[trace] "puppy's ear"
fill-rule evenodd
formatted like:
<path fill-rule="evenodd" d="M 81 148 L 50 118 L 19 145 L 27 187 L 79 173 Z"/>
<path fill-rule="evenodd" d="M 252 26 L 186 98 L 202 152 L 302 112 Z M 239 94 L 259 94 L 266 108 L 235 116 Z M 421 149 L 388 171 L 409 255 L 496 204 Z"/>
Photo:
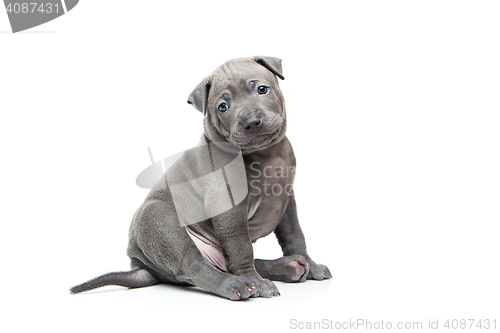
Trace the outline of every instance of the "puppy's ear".
<path fill-rule="evenodd" d="M 274 57 L 267 57 L 257 56 L 253 59 L 258 63 L 266 68 L 282 80 L 284 80 L 285 79 L 283 75 L 282 68 L 281 64 L 282 60 L 278 58 Z"/>
<path fill-rule="evenodd" d="M 206 78 L 200 82 L 200 83 L 193 91 L 189 96 L 187 102 L 195 107 L 199 111 L 206 115 L 208 100 L 209 93 L 210 91 L 211 83 L 210 79 Z"/>

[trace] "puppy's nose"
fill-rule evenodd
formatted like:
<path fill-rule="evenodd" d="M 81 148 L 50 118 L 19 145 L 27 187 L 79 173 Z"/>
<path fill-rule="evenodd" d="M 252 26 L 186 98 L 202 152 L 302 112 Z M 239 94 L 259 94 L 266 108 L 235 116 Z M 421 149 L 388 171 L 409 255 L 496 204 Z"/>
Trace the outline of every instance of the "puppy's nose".
<path fill-rule="evenodd" d="M 250 129 L 255 132 L 257 132 L 262 124 L 262 119 L 259 117 L 255 115 L 252 116 L 243 121 L 243 126 L 246 130 L 250 130 Z"/>

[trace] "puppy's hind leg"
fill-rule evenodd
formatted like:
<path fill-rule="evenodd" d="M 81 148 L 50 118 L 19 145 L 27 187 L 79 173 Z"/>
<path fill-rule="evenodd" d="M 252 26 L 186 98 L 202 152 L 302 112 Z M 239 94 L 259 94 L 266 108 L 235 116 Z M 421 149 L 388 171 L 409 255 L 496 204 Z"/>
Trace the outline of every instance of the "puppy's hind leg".
<path fill-rule="evenodd" d="M 74 294 L 87 291 L 104 286 L 111 285 L 122 286 L 130 288 L 137 288 L 155 285 L 162 282 L 155 278 L 145 269 L 141 268 L 125 272 L 116 272 L 108 273 L 88 281 L 82 284 L 75 286 L 70 289 L 71 293 Z"/>
<path fill-rule="evenodd" d="M 291 256 L 286 256 L 273 260 L 269 260 L 255 259 L 254 262 L 257 272 L 263 277 L 273 281 L 292 282 L 305 282 L 309 272 L 309 266 L 304 257 L 299 255 L 293 255 Z"/>
<path fill-rule="evenodd" d="M 185 283 L 196 286 L 232 300 L 240 300 L 248 298 L 257 292 L 256 286 L 248 279 L 223 272 L 211 264 L 205 259 L 184 227 L 181 227 L 174 209 L 167 203 L 159 201 L 152 201 L 145 204 L 143 208 L 134 220 L 131 231 L 132 242 L 129 248 L 129 257 L 138 259 L 157 277 L 165 282 Z"/>

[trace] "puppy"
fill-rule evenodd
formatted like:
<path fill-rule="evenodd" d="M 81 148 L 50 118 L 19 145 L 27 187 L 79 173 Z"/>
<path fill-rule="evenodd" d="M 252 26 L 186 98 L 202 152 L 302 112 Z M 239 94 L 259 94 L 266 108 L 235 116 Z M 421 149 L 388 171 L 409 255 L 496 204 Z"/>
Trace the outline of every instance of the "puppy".
<path fill-rule="evenodd" d="M 308 256 L 304 236 L 299 225 L 293 187 L 296 163 L 292 147 L 286 135 L 286 122 L 285 103 L 276 78 L 283 79 L 281 59 L 269 57 L 254 57 L 229 60 L 204 79 L 189 96 L 188 102 L 204 115 L 204 135 L 200 145 L 187 152 L 169 168 L 163 177 L 158 181 L 134 216 L 130 228 L 127 254 L 131 260 L 131 270 L 126 272 L 108 273 L 70 289 L 73 294 L 108 285 L 116 285 L 135 288 L 165 283 L 174 283 L 194 285 L 235 301 L 252 297 L 270 297 L 279 295 L 279 291 L 271 280 L 289 282 L 302 282 L 308 279 L 322 280 L 330 278 L 331 274 L 326 266 L 317 264 Z M 254 260 L 252 243 L 274 231 L 284 256 L 275 260 Z"/>

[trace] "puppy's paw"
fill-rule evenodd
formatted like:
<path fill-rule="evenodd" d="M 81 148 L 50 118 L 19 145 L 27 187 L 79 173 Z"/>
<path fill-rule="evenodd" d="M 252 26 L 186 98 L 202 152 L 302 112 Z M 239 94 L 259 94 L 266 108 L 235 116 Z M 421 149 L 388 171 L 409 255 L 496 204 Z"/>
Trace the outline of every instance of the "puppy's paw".
<path fill-rule="evenodd" d="M 241 275 L 241 276 L 246 278 L 253 282 L 256 287 L 256 292 L 250 297 L 261 297 L 268 298 L 276 296 L 281 296 L 278 289 L 273 282 L 267 279 L 263 278 L 255 271 L 249 273 Z"/>
<path fill-rule="evenodd" d="M 306 279 L 315 280 L 331 279 L 331 274 L 327 266 L 321 264 L 317 264 L 309 258 L 308 261 L 307 259 L 310 268 L 309 272 Z"/>
<path fill-rule="evenodd" d="M 241 300 L 246 299 L 250 297 L 256 293 L 257 289 L 255 283 L 248 279 L 242 277 L 236 276 L 229 276 L 222 284 L 219 291 L 217 293 L 221 296 L 226 297 L 232 300 Z"/>

